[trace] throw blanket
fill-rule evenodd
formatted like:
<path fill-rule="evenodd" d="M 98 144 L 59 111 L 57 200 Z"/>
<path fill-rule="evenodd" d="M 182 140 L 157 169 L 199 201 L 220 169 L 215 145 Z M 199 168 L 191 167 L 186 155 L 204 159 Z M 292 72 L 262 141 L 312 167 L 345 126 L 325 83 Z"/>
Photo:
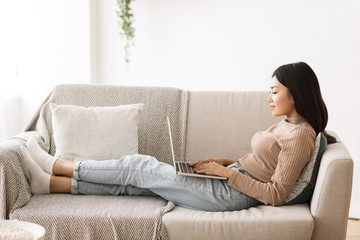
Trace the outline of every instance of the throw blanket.
<path fill-rule="evenodd" d="M 164 240 L 169 238 L 165 227 L 161 220 L 163 214 L 169 211 L 174 207 L 173 203 L 164 200 L 158 197 L 120 196 L 96 195 L 83 196 L 77 195 L 72 196 L 63 194 L 50 194 L 48 195 L 34 195 L 32 200 L 22 208 L 16 209 L 11 215 L 11 219 L 19 219 L 39 224 L 43 226 L 46 230 L 45 239 L 52 239 L 67 240 L 78 239 L 94 239 L 98 240 L 119 239 L 159 239 Z M 72 206 L 65 208 L 63 207 L 68 205 Z"/>
<path fill-rule="evenodd" d="M 35 136 L 43 149 L 54 156 L 56 148 L 54 143 L 51 116 L 50 103 L 85 106 L 113 106 L 137 103 L 145 103 L 145 110 L 140 114 L 139 137 L 139 153 L 154 156 L 160 161 L 171 164 L 172 160 L 169 143 L 169 139 L 165 115 L 169 116 L 172 122 L 172 131 L 175 148 L 175 155 L 177 160 L 184 161 L 185 155 L 185 143 L 188 101 L 188 92 L 179 89 L 171 88 L 143 87 L 110 86 L 98 85 L 80 85 L 62 85 L 55 87 L 26 127 L 25 132 L 0 144 L 0 219 L 11 218 L 15 216 L 22 216 L 18 219 L 25 218 L 26 212 L 22 212 L 19 208 L 29 202 L 28 206 L 34 206 L 38 209 L 37 203 L 42 196 L 32 198 L 28 184 L 29 174 L 23 162 L 19 147 L 25 144 L 30 135 Z M 122 223 L 122 229 L 133 229 L 138 232 L 144 226 L 143 222 L 152 219 L 151 215 L 155 212 L 159 212 L 156 225 L 162 226 L 162 215 L 173 208 L 173 203 L 160 205 L 149 205 L 147 210 L 141 211 L 143 221 L 139 221 L 139 216 L 132 213 L 131 207 L 124 209 L 124 214 L 133 218 L 126 221 L 127 227 Z M 57 216 L 47 220 L 39 216 L 37 223 L 42 225 L 47 224 L 54 226 L 58 225 Z M 153 233 L 151 238 L 159 239 L 167 236 L 165 227 L 155 228 L 161 232 Z M 115 231 L 113 225 L 109 224 L 106 231 Z M 138 233 L 121 232 L 131 237 Z M 93 222 L 88 222 L 90 230 Z M 86 199 L 92 196 L 80 196 Z M 11 216 L 17 208 L 16 215 Z M 135 200 L 132 205 L 134 208 Z"/>
<path fill-rule="evenodd" d="M 0 219 L 5 219 L 9 218 L 9 215 L 12 210 L 23 206 L 30 200 L 31 196 L 30 189 L 28 184 L 29 174 L 23 162 L 19 147 L 25 143 L 18 141 L 9 140 L 1 143 L 0 146 Z"/>
<path fill-rule="evenodd" d="M 61 85 L 56 87 L 33 119 L 26 128 L 25 131 L 37 131 L 44 140 L 44 148 L 54 155 L 56 148 L 54 143 L 51 118 L 52 118 L 49 103 L 55 103 L 59 105 L 75 105 L 87 107 L 114 106 L 139 103 L 145 103 L 145 110 L 141 112 L 140 116 L 139 135 L 139 153 L 152 156 L 163 162 L 172 164 L 172 160 L 169 142 L 168 130 L 166 122 L 166 116 L 168 115 L 172 124 L 172 133 L 174 146 L 175 156 L 178 161 L 183 161 L 185 157 L 185 145 L 187 116 L 188 100 L 188 91 L 172 88 L 144 87 L 111 86 L 97 85 L 80 85 Z"/>

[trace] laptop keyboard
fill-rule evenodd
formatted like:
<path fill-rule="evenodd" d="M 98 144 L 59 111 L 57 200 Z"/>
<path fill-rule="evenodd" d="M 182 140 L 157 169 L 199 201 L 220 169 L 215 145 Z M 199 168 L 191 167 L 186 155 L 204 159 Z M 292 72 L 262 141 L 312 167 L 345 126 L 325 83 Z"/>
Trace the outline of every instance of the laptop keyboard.
<path fill-rule="evenodd" d="M 193 170 L 193 168 L 189 166 L 189 164 L 185 162 L 176 162 L 178 172 L 179 171 L 185 173 L 196 173 Z"/>

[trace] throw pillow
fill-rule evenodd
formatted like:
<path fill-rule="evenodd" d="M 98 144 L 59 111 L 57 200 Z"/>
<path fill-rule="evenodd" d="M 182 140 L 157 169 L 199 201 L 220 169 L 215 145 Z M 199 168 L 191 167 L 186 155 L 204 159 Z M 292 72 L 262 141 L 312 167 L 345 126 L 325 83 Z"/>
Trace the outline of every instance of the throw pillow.
<path fill-rule="evenodd" d="M 326 138 L 323 133 L 319 133 L 315 141 L 315 148 L 314 153 L 309 163 L 305 166 L 300 175 L 297 181 L 284 203 L 284 205 L 288 205 L 299 204 L 308 202 L 311 198 L 314 190 L 317 178 L 321 160 L 323 154 L 327 146 L 327 142 Z"/>
<path fill-rule="evenodd" d="M 70 105 L 57 105 L 51 102 L 50 106 L 52 113 L 52 123 L 54 135 L 54 140 L 56 148 L 55 157 L 66 160 L 75 161 L 80 161 L 88 159 L 98 160 L 117 159 L 123 156 L 138 153 L 138 135 L 139 113 L 144 108 L 144 104 L 138 104 L 108 107 L 86 107 Z"/>

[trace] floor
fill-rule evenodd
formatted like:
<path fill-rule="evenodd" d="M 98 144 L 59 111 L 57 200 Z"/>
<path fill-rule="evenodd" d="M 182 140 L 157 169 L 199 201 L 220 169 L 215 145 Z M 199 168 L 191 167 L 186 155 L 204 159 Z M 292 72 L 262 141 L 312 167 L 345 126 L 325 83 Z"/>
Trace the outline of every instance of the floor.
<path fill-rule="evenodd" d="M 349 218 L 348 224 L 346 240 L 360 240 L 360 220 L 350 219 Z"/>

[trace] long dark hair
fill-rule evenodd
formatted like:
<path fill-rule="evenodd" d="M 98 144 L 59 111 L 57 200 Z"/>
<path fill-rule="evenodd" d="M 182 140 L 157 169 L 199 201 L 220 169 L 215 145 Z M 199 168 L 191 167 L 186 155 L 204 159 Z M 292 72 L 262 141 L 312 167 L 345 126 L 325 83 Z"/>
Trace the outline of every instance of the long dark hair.
<path fill-rule="evenodd" d="M 281 84 L 288 88 L 289 91 L 294 100 L 296 110 L 313 128 L 317 134 L 323 132 L 327 139 L 328 143 L 333 143 L 337 140 L 332 136 L 326 133 L 325 128 L 328 121 L 328 115 L 327 108 L 323 100 L 318 80 L 316 74 L 309 65 L 303 62 L 297 62 L 299 63 L 294 63 L 283 65 L 276 69 L 272 76 L 273 77 L 275 76 Z"/>

